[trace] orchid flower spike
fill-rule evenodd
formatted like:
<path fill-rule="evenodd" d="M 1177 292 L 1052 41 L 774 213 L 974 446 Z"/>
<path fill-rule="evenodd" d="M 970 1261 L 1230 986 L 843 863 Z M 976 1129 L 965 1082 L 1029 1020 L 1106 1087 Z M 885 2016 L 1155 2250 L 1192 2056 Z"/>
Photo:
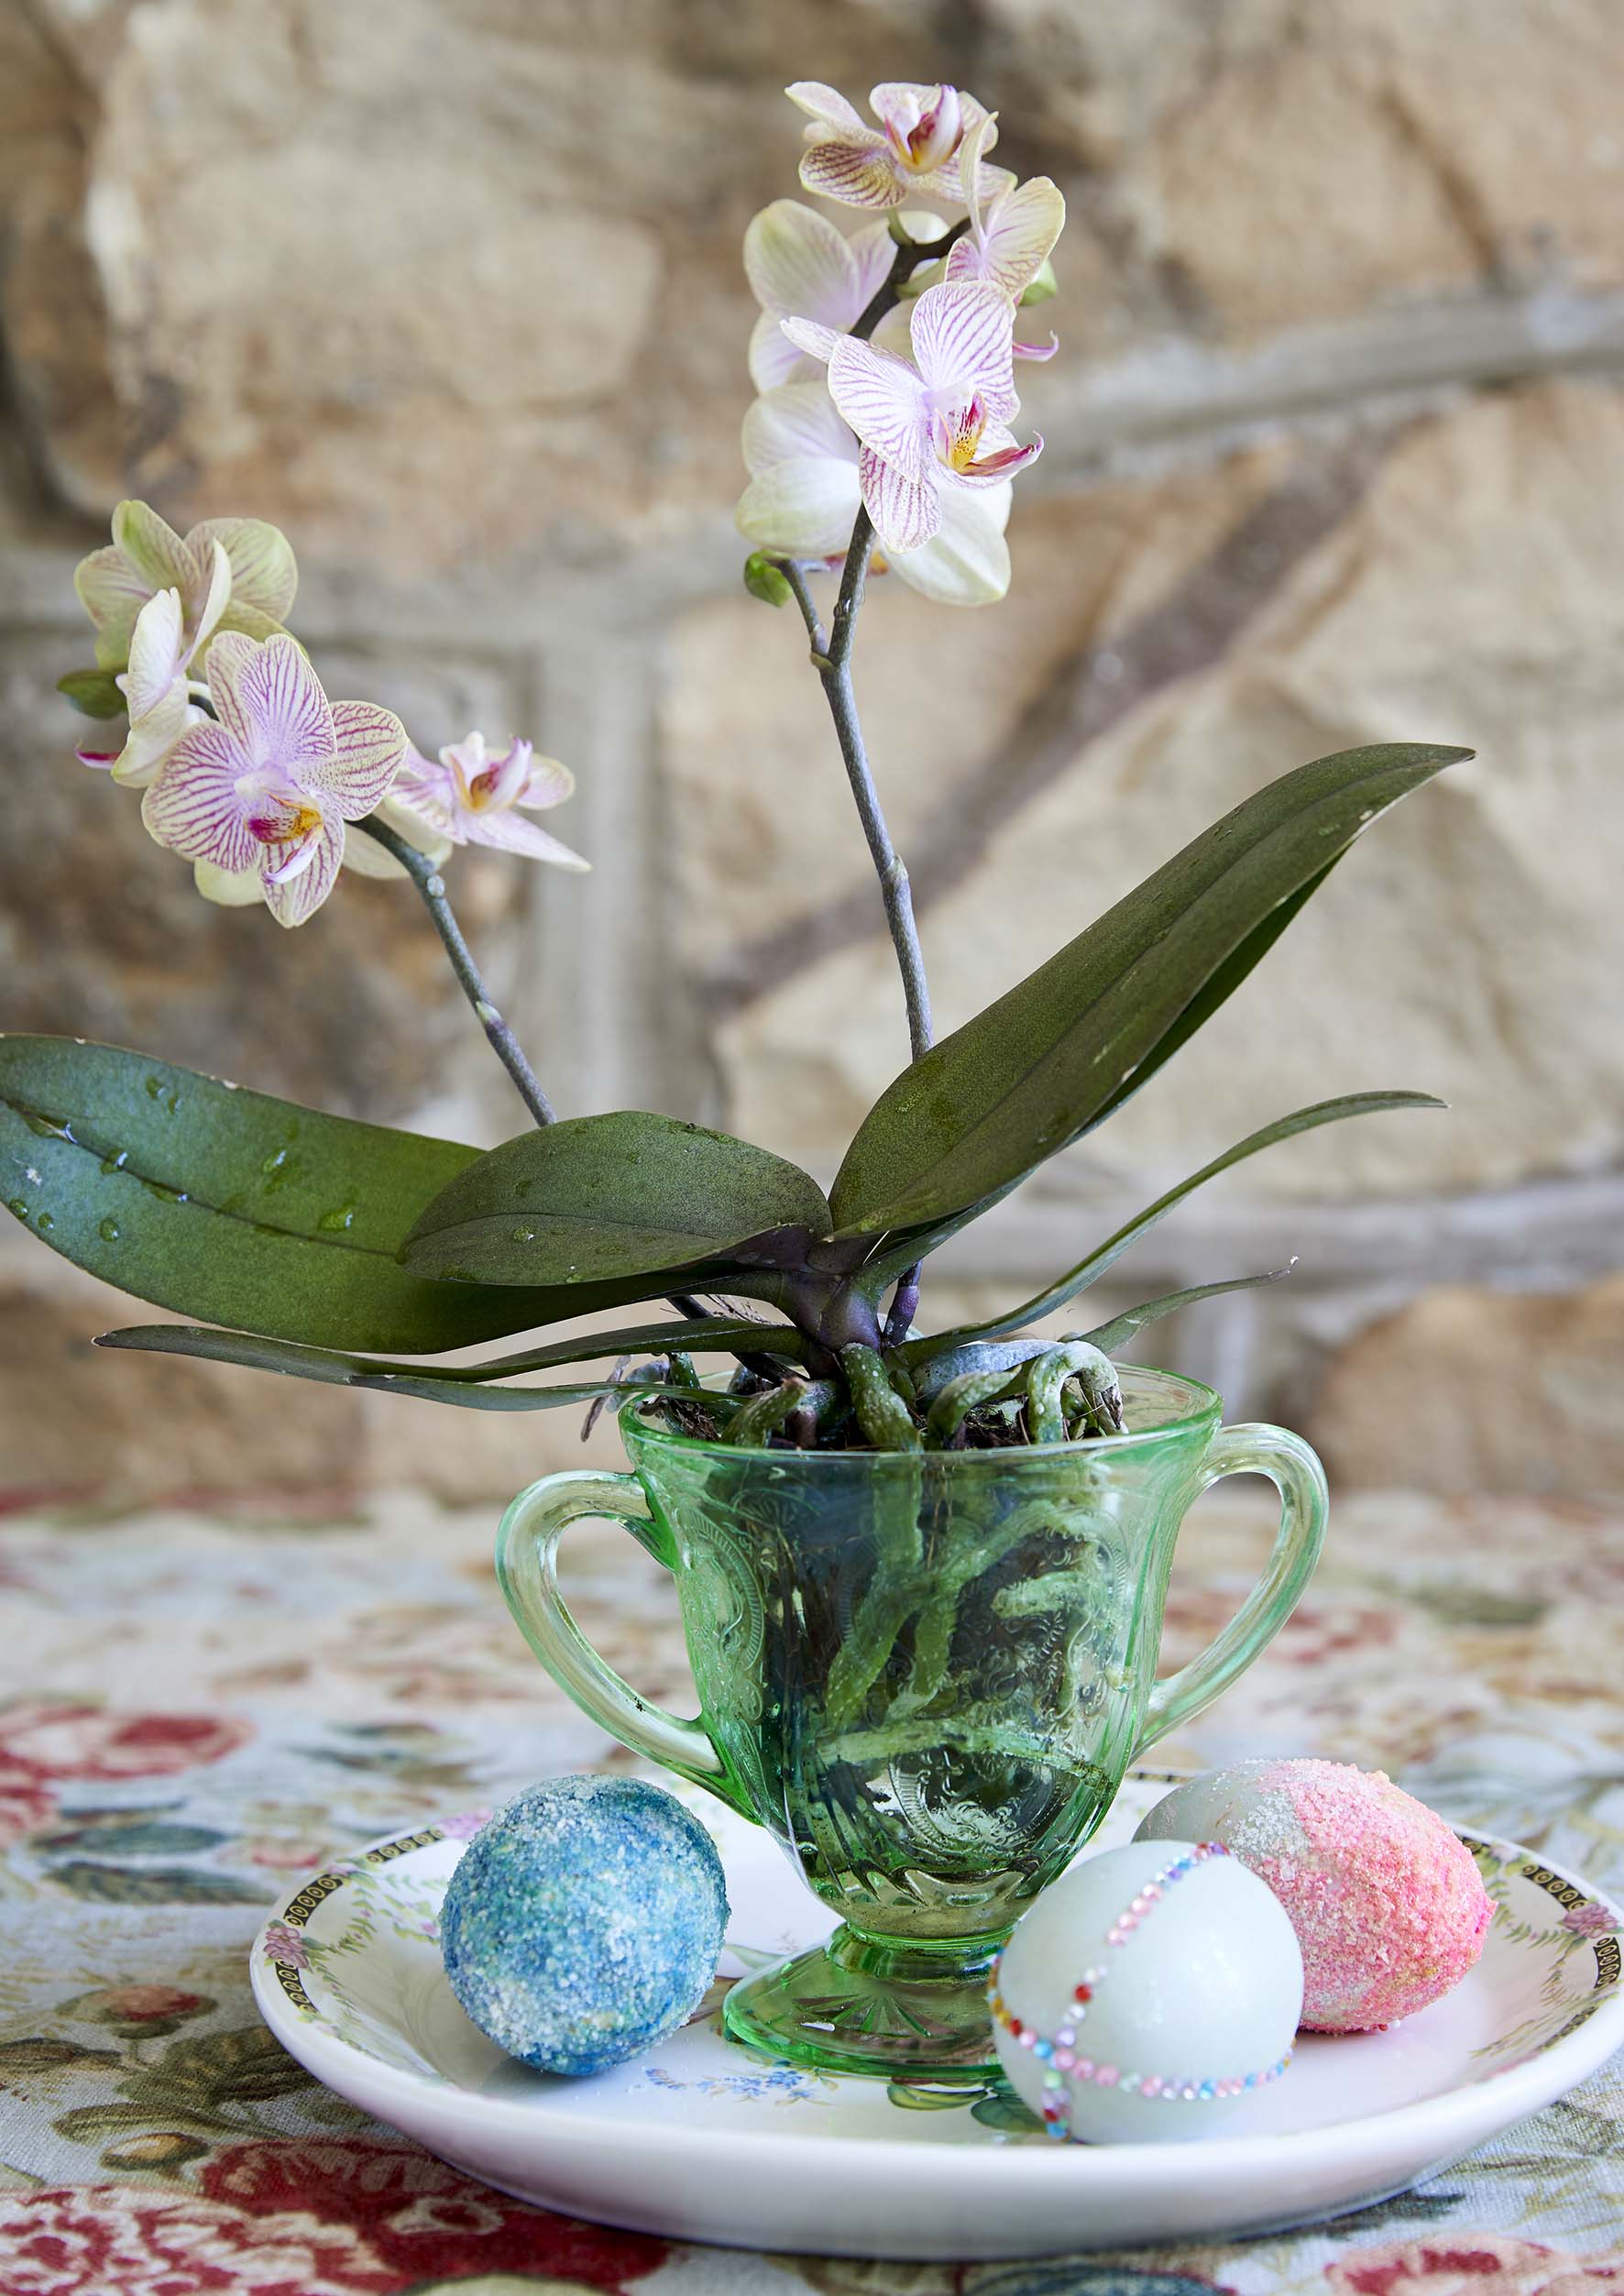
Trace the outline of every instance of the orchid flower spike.
<path fill-rule="evenodd" d="M 260 643 L 233 632 L 214 639 L 207 656 L 209 694 L 219 721 L 191 726 L 163 763 L 143 798 L 143 821 L 157 842 L 193 862 L 201 892 L 232 906 L 262 898 L 284 927 L 302 924 L 327 897 L 346 852 L 346 823 L 358 821 L 380 804 L 399 768 L 406 748 L 405 731 L 395 715 L 372 704 L 329 701 L 302 650 L 284 633 Z"/>
<path fill-rule="evenodd" d="M 97 632 L 96 660 L 103 669 L 123 669 L 130 661 L 136 625 L 144 606 L 163 590 L 173 588 L 181 599 L 183 649 L 188 657 L 200 652 L 211 629 L 238 632 L 261 640 L 277 632 L 291 606 L 298 583 L 292 548 L 277 528 L 258 520 L 231 518 L 205 521 L 182 537 L 145 503 L 126 500 L 113 511 L 111 544 L 90 554 L 76 569 L 75 588 Z M 210 622 L 218 577 L 217 546 L 229 568 L 226 593 Z"/>
<path fill-rule="evenodd" d="M 737 508 L 736 525 L 754 545 L 784 557 L 812 561 L 844 554 L 861 501 L 859 445 L 819 379 L 817 382 L 785 384 L 757 398 L 745 417 L 741 444 L 751 480 Z M 937 603 L 965 607 L 994 602 L 1008 590 L 1011 572 L 1005 533 L 1014 489 L 1005 482 L 989 487 L 949 489 L 942 497 L 940 527 L 921 547 L 874 560 L 873 572 L 888 566 L 904 583 Z"/>
<path fill-rule="evenodd" d="M 799 319 L 785 322 L 785 334 L 810 356 L 827 361 L 832 401 L 861 442 L 859 474 L 862 500 L 882 543 L 889 554 L 917 549 L 940 531 L 945 491 L 1000 484 L 1035 459 L 1043 447 L 1041 437 L 1019 446 L 1008 426 L 1019 405 L 1013 383 L 1013 303 L 990 282 L 942 282 L 925 291 L 912 307 L 910 360 Z"/>
<path fill-rule="evenodd" d="M 475 730 L 462 741 L 442 749 L 433 762 L 409 745 L 399 777 L 380 809 L 385 819 L 433 858 L 443 858 L 452 846 L 477 844 L 513 852 L 574 871 L 586 871 L 591 864 L 521 812 L 546 810 L 572 796 L 576 783 L 568 768 L 554 759 L 535 756 L 531 742 L 517 738 L 501 753 L 491 752 L 482 732 Z M 398 873 L 398 863 L 384 871 L 372 869 L 368 873 Z"/>
<path fill-rule="evenodd" d="M 984 105 L 949 84 L 881 83 L 871 90 L 870 105 L 880 126 L 870 126 L 848 100 L 824 82 L 798 82 L 785 90 L 792 101 L 810 116 L 799 173 L 805 189 L 849 205 L 886 210 L 919 195 L 956 207 L 964 203 L 958 161 L 962 139 L 989 120 Z M 1013 181 L 1001 170 L 985 169 L 984 194 L 991 197 L 999 184 Z M 993 126 L 981 146 L 983 152 L 996 137 Z"/>
<path fill-rule="evenodd" d="M 949 251 L 945 267 L 946 280 L 990 281 L 1017 304 L 1037 279 L 1065 225 L 1065 198 L 1051 180 L 1042 176 L 1016 185 L 1011 178 L 988 201 L 983 192 L 982 154 L 996 115 L 990 115 L 964 138 L 960 158 L 961 186 L 971 228 Z M 1059 346 L 1052 334 L 1047 346 L 1014 343 L 1015 356 L 1047 359 Z"/>

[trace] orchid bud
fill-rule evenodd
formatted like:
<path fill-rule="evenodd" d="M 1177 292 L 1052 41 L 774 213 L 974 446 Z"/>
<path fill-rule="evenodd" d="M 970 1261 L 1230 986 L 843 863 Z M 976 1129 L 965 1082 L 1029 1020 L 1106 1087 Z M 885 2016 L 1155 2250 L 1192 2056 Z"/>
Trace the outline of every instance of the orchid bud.
<path fill-rule="evenodd" d="M 771 606 L 780 608 L 791 602 L 794 595 L 791 586 L 778 564 L 765 553 L 755 552 L 747 558 L 742 570 L 745 588 L 752 596 Z"/>
<path fill-rule="evenodd" d="M 1037 304 L 1054 298 L 1058 292 L 1058 285 L 1050 258 L 1045 256 L 1034 277 L 1019 297 L 1021 306 Z"/>

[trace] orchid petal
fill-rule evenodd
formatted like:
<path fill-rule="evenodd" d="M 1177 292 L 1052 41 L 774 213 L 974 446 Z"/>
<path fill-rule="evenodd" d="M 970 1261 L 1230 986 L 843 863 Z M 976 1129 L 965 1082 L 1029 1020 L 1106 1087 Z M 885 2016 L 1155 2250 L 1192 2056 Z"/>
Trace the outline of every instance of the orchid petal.
<path fill-rule="evenodd" d="M 1009 515 L 1013 489 L 1006 481 L 1001 488 L 969 491 L 949 488 L 940 496 L 941 523 L 938 533 L 916 551 L 894 553 L 888 561 L 900 580 L 936 603 L 969 608 L 995 601 L 1005 596 L 1011 577 L 1010 556 L 1004 532 Z"/>
<path fill-rule="evenodd" d="M 871 88 L 868 100 L 874 116 L 899 138 L 905 140 L 925 114 L 938 100 L 940 91 L 938 83 L 881 82 Z"/>
<path fill-rule="evenodd" d="M 119 681 L 126 697 L 132 723 L 148 716 L 170 691 L 181 669 L 183 613 L 179 590 L 170 587 L 156 593 L 141 610 L 132 632 L 128 670 Z"/>
<path fill-rule="evenodd" d="M 207 861 L 230 873 L 240 872 L 258 857 L 260 849 L 248 825 L 247 807 L 236 786 L 248 764 L 224 725 L 206 723 L 191 728 L 169 757 L 143 797 L 142 818 L 154 840 L 191 861 Z"/>
<path fill-rule="evenodd" d="M 1042 345 L 1023 342 L 1017 339 L 1012 343 L 1013 356 L 1017 359 L 1037 362 L 1047 361 L 1056 355 L 1059 347 L 1059 337 L 1051 330 L 1048 344 Z"/>
<path fill-rule="evenodd" d="M 855 269 L 843 235 L 826 216 L 798 202 L 781 198 L 759 213 L 747 228 L 743 245 L 744 269 L 752 293 L 763 307 L 782 316 L 799 314 L 839 327 L 848 326 L 858 313 L 851 304 L 856 290 Z"/>
<path fill-rule="evenodd" d="M 873 133 L 849 101 L 827 83 L 807 81 L 791 83 L 784 92 L 799 108 L 837 136 L 873 140 Z"/>
<path fill-rule="evenodd" d="M 395 778 L 406 749 L 406 733 L 399 718 L 380 706 L 345 700 L 330 706 L 335 743 L 330 761 L 300 774 L 306 788 L 330 798 L 345 820 L 357 820 L 376 807 Z"/>
<path fill-rule="evenodd" d="M 872 210 L 898 206 L 907 194 L 898 181 L 885 145 L 877 137 L 865 144 L 829 141 L 811 145 L 802 156 L 798 178 L 807 190 L 847 204 Z"/>
<path fill-rule="evenodd" d="M 509 851 L 576 872 L 587 872 L 591 864 L 547 831 L 512 810 L 481 814 L 471 827 L 470 841 L 494 849 Z"/>
<path fill-rule="evenodd" d="M 981 454 L 970 468 L 962 471 L 944 470 L 943 476 L 950 483 L 975 488 L 983 488 L 1009 478 L 1034 462 L 1042 452 L 1044 442 L 1040 434 L 1026 444 L 994 445 Z"/>
<path fill-rule="evenodd" d="M 808 357 L 825 365 L 828 363 L 839 344 L 846 339 L 839 332 L 814 321 L 790 317 L 781 321 L 781 330 L 785 336 Z"/>
<path fill-rule="evenodd" d="M 455 840 L 446 829 L 442 807 L 437 819 L 432 816 L 432 802 L 413 788 L 409 802 L 398 784 L 375 809 L 381 819 L 436 866 L 444 861 L 454 850 Z M 362 831 L 353 830 L 346 835 L 346 862 L 360 874 L 380 876 L 408 873 L 384 849 Z M 374 856 L 390 865 L 386 869 L 369 865 Z M 355 857 L 363 847 L 368 849 L 367 862 L 358 862 Z"/>
<path fill-rule="evenodd" d="M 346 830 L 341 865 L 363 878 L 398 882 L 409 880 L 409 871 L 385 847 L 363 830 L 351 825 Z"/>
<path fill-rule="evenodd" d="M 260 643 L 273 637 L 288 635 L 280 622 L 256 608 L 247 605 L 234 596 L 228 601 L 218 625 L 218 633 L 241 634 Z"/>
<path fill-rule="evenodd" d="M 115 507 L 112 519 L 112 540 L 152 591 L 173 586 L 186 597 L 202 574 L 202 560 L 167 522 L 145 502 L 126 499 Z"/>
<path fill-rule="evenodd" d="M 936 533 L 941 522 L 941 508 L 937 485 L 907 477 L 865 447 L 860 461 L 860 479 L 863 501 L 880 541 L 888 554 L 917 550 Z"/>
<path fill-rule="evenodd" d="M 1012 370 L 1014 304 L 997 287 L 979 282 L 950 282 L 925 291 L 912 308 L 911 338 L 918 371 L 927 390 L 977 394 L 993 420 L 1006 421 L 1018 408 Z"/>
<path fill-rule="evenodd" d="M 1035 178 L 1022 184 L 995 205 L 986 232 L 982 275 L 1015 301 L 1024 293 L 1056 245 L 1066 222 L 1065 197 L 1048 178 Z"/>
<path fill-rule="evenodd" d="M 297 567 L 291 546 L 279 529 L 266 522 L 248 518 L 226 518 L 206 521 L 192 529 L 187 539 L 192 548 L 206 554 L 212 543 L 220 544 L 229 562 L 233 603 L 250 609 L 280 624 L 291 610 L 297 589 Z"/>
<path fill-rule="evenodd" d="M 520 807 L 539 810 L 548 809 L 569 799 L 576 793 L 576 778 L 571 769 L 559 761 L 546 756 L 532 757 L 528 784 L 515 801 Z"/>
<path fill-rule="evenodd" d="M 299 785 L 314 788 L 337 787 L 334 774 L 335 730 L 333 711 L 306 654 L 290 636 L 280 635 L 250 648 L 249 656 L 235 673 L 236 704 L 253 728 L 249 749 L 256 764 L 273 763 Z M 239 643 L 230 636 L 214 643 L 209 656 L 211 688 L 221 647 Z M 387 786 L 388 774 L 378 789 Z"/>
<path fill-rule="evenodd" d="M 806 379 L 809 371 L 809 359 L 787 335 L 776 314 L 764 311 L 758 316 L 751 335 L 746 359 L 751 380 L 757 390 L 765 392 L 788 382 Z"/>
<path fill-rule="evenodd" d="M 264 884 L 259 868 L 255 864 L 238 872 L 228 872 L 207 861 L 200 860 L 193 863 L 194 886 L 202 896 L 217 905 L 236 907 L 260 905 L 264 899 Z"/>
<path fill-rule="evenodd" d="M 125 748 L 112 764 L 112 778 L 121 785 L 145 788 L 149 785 L 174 747 L 192 726 L 206 722 L 202 713 L 188 701 L 184 680 L 178 680 L 141 718 L 132 718 Z"/>
<path fill-rule="evenodd" d="M 960 146 L 959 165 L 961 196 L 970 214 L 972 243 L 978 247 L 983 236 L 982 204 L 982 165 L 984 153 L 996 137 L 996 115 L 988 113 L 964 134 Z M 959 250 L 949 250 L 949 276 L 951 256 Z M 960 241 L 958 247 L 964 247 L 968 243 Z"/>
<path fill-rule="evenodd" d="M 866 445 L 913 480 L 920 480 L 933 458 L 929 419 L 918 372 L 907 361 L 846 336 L 836 345 L 829 360 L 829 393 L 843 417 Z"/>
<path fill-rule="evenodd" d="M 815 381 L 788 384 L 761 395 L 746 412 L 741 434 L 742 458 L 752 478 L 785 461 L 804 457 L 825 457 L 856 463 L 857 444 L 833 402 L 827 383 L 821 379 Z"/>
<path fill-rule="evenodd" d="M 738 505 L 734 520 L 741 533 L 758 546 L 802 558 L 822 558 L 846 550 L 861 500 L 856 463 L 818 456 L 779 463 L 751 481 Z"/>
<path fill-rule="evenodd" d="M 876 350 L 886 351 L 911 365 L 909 323 L 909 307 L 903 302 L 892 307 L 879 322 L 869 339 Z"/>
<path fill-rule="evenodd" d="M 127 661 L 133 630 L 142 606 L 151 598 L 153 589 L 118 548 L 108 544 L 88 555 L 77 566 L 73 582 L 78 596 L 97 632 L 96 660 L 103 668 L 122 668 Z"/>
<path fill-rule="evenodd" d="M 194 654 L 203 649 L 219 622 L 230 599 L 232 586 L 232 568 L 225 549 L 217 540 L 199 546 L 207 550 L 209 566 L 209 582 L 189 644 L 189 654 Z"/>
<path fill-rule="evenodd" d="M 324 817 L 321 826 L 309 839 L 309 851 L 297 873 L 278 882 L 271 861 L 278 849 L 269 848 L 264 864 L 264 898 L 272 915 L 283 927 L 293 928 L 302 924 L 327 897 L 335 882 L 345 851 L 346 831 L 343 821 Z"/>
<path fill-rule="evenodd" d="M 259 650 L 259 643 L 242 633 L 227 631 L 216 633 L 207 650 L 205 670 L 212 705 L 220 722 L 226 728 L 242 753 L 244 771 L 259 757 L 255 725 L 239 692 L 241 679 Z"/>
<path fill-rule="evenodd" d="M 502 756 L 491 760 L 481 778 L 482 785 L 474 793 L 475 809 L 481 813 L 505 810 L 519 800 L 521 793 L 529 782 L 534 746 L 526 739 L 515 739 Z"/>

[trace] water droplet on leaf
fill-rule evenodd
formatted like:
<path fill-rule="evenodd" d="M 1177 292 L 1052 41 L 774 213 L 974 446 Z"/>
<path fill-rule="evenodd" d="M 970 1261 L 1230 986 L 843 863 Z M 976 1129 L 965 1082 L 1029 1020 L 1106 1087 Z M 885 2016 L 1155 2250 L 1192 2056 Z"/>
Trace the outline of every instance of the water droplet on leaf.
<path fill-rule="evenodd" d="M 99 1235 L 104 1241 L 110 1243 L 119 1240 L 121 1230 L 118 1221 L 108 1215 L 99 1223 Z"/>
<path fill-rule="evenodd" d="M 324 1212 L 318 1218 L 318 1230 L 326 1233 L 339 1233 L 348 1231 L 354 1225 L 357 1208 L 354 1203 L 346 1203 Z"/>

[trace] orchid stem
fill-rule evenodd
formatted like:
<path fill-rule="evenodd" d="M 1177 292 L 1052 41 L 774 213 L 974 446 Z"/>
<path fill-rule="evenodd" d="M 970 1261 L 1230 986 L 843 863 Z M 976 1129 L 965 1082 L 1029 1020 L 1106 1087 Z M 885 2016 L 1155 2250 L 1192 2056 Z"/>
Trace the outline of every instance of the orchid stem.
<path fill-rule="evenodd" d="M 904 990 L 912 1060 L 917 1061 L 934 1042 L 928 989 L 907 872 L 890 836 L 862 737 L 850 665 L 875 536 L 866 508 L 860 510 L 848 547 L 829 631 L 826 635 L 801 565 L 788 561 L 782 566 L 807 630 L 812 658 L 830 709 L 843 761 L 876 873 Z M 865 340 L 900 299 L 901 289 L 921 261 L 941 257 L 968 227 L 968 217 L 932 243 L 901 243 L 887 277 L 850 331 L 855 338 Z M 918 1302 L 920 1268 L 917 1263 L 901 1277 L 886 1323 L 883 1345 L 894 1345 L 908 1330 Z"/>
<path fill-rule="evenodd" d="M 555 1122 L 554 1113 L 515 1035 L 493 1002 L 447 899 L 439 868 L 374 814 L 356 825 L 383 847 L 405 870 L 416 886 L 444 948 L 459 984 L 530 1114 L 540 1127 Z"/>

